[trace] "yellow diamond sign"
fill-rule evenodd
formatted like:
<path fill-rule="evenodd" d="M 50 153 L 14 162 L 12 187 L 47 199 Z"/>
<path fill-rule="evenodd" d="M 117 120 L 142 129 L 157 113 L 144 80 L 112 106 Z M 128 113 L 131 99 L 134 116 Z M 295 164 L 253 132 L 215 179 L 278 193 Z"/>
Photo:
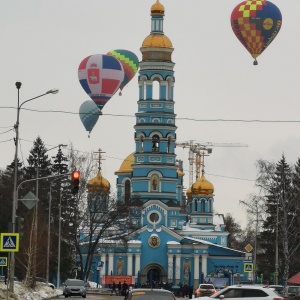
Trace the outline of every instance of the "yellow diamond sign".
<path fill-rule="evenodd" d="M 246 252 L 251 252 L 253 249 L 253 247 L 249 244 L 244 248 L 248 251 Z"/>

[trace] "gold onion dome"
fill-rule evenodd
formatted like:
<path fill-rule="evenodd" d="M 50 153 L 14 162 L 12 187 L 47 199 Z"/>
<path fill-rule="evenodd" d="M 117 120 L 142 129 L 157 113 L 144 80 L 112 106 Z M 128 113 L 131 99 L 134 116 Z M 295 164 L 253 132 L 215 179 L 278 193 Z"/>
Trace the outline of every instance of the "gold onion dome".
<path fill-rule="evenodd" d="M 188 200 L 192 199 L 192 192 L 191 187 L 189 187 L 186 192 L 186 196 Z"/>
<path fill-rule="evenodd" d="M 152 5 L 151 10 L 151 14 L 157 14 L 164 15 L 165 10 L 163 5 L 158 1 L 160 0 L 157 0 L 155 4 Z"/>
<path fill-rule="evenodd" d="M 144 40 L 142 46 L 142 48 L 146 48 L 150 47 L 157 48 L 173 48 L 171 40 L 165 35 L 161 34 L 149 34 Z"/>
<path fill-rule="evenodd" d="M 89 181 L 87 184 L 87 188 L 89 192 L 94 193 L 109 193 L 110 191 L 110 184 L 102 175 L 100 169 L 99 170 L 97 176 Z"/>
<path fill-rule="evenodd" d="M 116 172 L 115 173 L 115 174 L 126 173 L 131 173 L 132 171 L 132 164 L 134 164 L 134 152 L 132 153 L 126 157 L 120 167 L 120 169 Z"/>
<path fill-rule="evenodd" d="M 186 174 L 179 168 L 178 167 L 177 172 L 178 176 L 183 176 Z"/>
<path fill-rule="evenodd" d="M 201 177 L 201 178 L 196 181 L 191 187 L 192 196 L 193 195 L 212 195 L 214 192 L 214 188 L 213 184 L 208 181 L 205 177 L 203 173 Z"/>

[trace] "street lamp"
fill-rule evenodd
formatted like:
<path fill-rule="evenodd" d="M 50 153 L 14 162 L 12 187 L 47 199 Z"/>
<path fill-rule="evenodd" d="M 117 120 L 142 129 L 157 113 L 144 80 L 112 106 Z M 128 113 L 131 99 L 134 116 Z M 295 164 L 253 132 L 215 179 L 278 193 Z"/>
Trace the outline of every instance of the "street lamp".
<path fill-rule="evenodd" d="M 279 266 L 278 257 L 278 230 L 279 214 L 278 199 L 277 197 L 276 208 L 276 228 L 275 249 L 275 285 L 278 285 Z"/>
<path fill-rule="evenodd" d="M 22 83 L 20 82 L 16 82 L 16 87 L 18 91 L 17 119 L 16 123 L 14 127 L 16 133 L 15 144 L 14 166 L 14 188 L 13 193 L 12 214 L 12 232 L 15 233 L 16 207 L 17 209 L 17 185 L 18 163 L 18 152 L 19 132 L 19 122 L 20 110 L 23 105 L 28 102 L 46 95 L 49 94 L 56 94 L 60 91 L 58 89 L 54 89 L 50 90 L 45 93 L 35 97 L 29 99 L 25 101 L 20 104 L 19 93 Z M 14 292 L 14 277 L 15 261 L 15 257 L 14 252 L 11 252 L 10 271 L 10 287 L 9 287 L 11 292 Z"/>

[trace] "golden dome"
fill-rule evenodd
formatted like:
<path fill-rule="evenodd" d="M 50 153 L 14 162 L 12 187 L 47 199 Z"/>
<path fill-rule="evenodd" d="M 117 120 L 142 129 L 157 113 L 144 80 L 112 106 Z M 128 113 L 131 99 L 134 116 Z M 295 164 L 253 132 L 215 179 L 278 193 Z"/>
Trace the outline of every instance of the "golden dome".
<path fill-rule="evenodd" d="M 214 191 L 214 187 L 213 184 L 206 180 L 206 179 L 203 173 L 201 177 L 201 178 L 196 181 L 191 187 L 192 195 L 212 195 Z"/>
<path fill-rule="evenodd" d="M 183 172 L 178 168 L 177 171 L 178 176 L 183 176 L 186 174 Z"/>
<path fill-rule="evenodd" d="M 151 14 L 157 14 L 164 15 L 164 10 L 165 12 L 164 6 L 158 1 L 160 0 L 157 0 L 155 4 L 153 6 L 152 4 L 151 10 Z"/>
<path fill-rule="evenodd" d="M 97 175 L 97 176 L 89 181 L 87 184 L 87 188 L 89 192 L 96 193 L 109 193 L 110 191 L 110 184 L 101 174 L 100 168 Z"/>
<path fill-rule="evenodd" d="M 119 174 L 120 173 L 131 173 L 132 171 L 132 164 L 134 164 L 134 152 L 132 153 L 126 157 L 121 165 L 119 170 L 116 173 L 115 171 L 115 175 Z"/>
<path fill-rule="evenodd" d="M 188 200 L 191 199 L 192 199 L 192 194 L 191 187 L 189 187 L 186 192 L 186 195 Z"/>
<path fill-rule="evenodd" d="M 152 47 L 157 48 L 173 48 L 171 40 L 165 35 L 161 34 L 149 34 L 144 40 L 142 46 L 142 48 Z"/>

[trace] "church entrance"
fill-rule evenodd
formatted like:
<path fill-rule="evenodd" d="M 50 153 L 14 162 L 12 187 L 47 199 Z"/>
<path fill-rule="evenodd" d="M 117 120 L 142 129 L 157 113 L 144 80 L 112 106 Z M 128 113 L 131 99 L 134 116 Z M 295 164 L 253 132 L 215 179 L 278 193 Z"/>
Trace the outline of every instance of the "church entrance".
<path fill-rule="evenodd" d="M 161 278 L 160 273 L 160 272 L 157 268 L 153 268 L 149 270 L 147 274 L 147 280 L 149 283 L 153 282 L 157 282 L 159 283 L 161 281 L 160 276 Z"/>
<path fill-rule="evenodd" d="M 162 282 L 166 282 L 167 276 L 167 275 L 161 265 L 157 264 L 150 264 L 146 266 L 145 266 L 143 270 L 141 271 L 140 278 L 141 285 L 142 287 L 151 286 L 151 282 L 152 283 L 152 287 L 159 287 L 159 284 Z"/>

